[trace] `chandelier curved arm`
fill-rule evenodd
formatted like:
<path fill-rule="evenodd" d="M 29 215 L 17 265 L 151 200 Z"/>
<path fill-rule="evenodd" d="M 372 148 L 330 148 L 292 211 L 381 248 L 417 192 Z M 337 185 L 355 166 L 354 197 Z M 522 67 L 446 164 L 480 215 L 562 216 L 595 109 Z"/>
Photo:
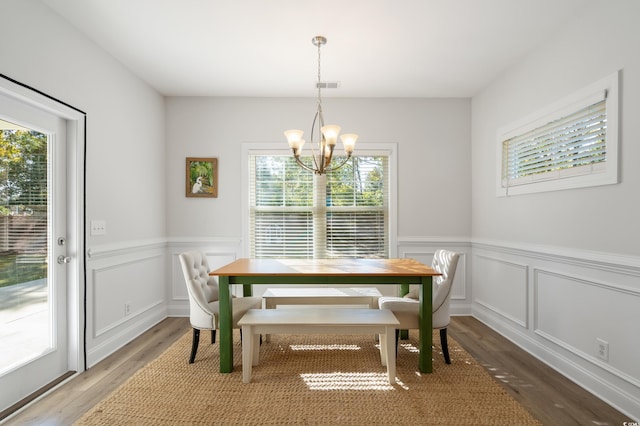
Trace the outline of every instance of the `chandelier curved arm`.
<path fill-rule="evenodd" d="M 317 174 L 321 174 L 318 169 L 311 166 L 309 166 L 302 162 L 299 155 L 296 154 L 296 150 L 295 149 L 291 150 L 293 151 L 294 158 L 299 166 L 306 170 L 313 172 Z M 315 162 L 315 156 L 314 158 L 314 164 Z"/>
<path fill-rule="evenodd" d="M 344 166 L 351 158 L 351 154 L 348 154 L 346 158 L 339 164 L 330 168 L 325 168 L 324 170 L 325 174 L 327 172 L 332 172 L 337 170 Z"/>
<path fill-rule="evenodd" d="M 324 169 L 324 160 L 319 160 L 324 157 L 324 152 L 320 152 L 319 151 L 317 158 L 314 146 L 314 135 L 317 121 L 320 121 L 318 126 L 319 134 L 320 139 L 322 140 L 322 134 L 319 132 L 324 123 L 321 106 L 322 105 L 318 104 L 317 110 L 312 123 L 310 135 L 310 145 L 312 156 L 313 161 L 315 168 L 309 169 L 314 172 L 321 170 L 320 175 Z M 318 147 L 320 151 L 321 151 L 321 145 L 322 144 L 318 143 Z"/>

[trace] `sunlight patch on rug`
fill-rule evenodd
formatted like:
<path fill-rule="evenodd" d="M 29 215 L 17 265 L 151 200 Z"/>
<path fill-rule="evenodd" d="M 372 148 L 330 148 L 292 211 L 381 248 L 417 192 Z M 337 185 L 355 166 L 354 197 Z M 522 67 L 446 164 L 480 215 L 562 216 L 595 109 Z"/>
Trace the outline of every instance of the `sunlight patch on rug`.
<path fill-rule="evenodd" d="M 419 353 L 419 351 L 418 347 L 410 343 L 400 343 L 399 346 L 403 348 L 409 352 L 415 353 Z"/>
<path fill-rule="evenodd" d="M 340 344 L 329 344 L 331 345 L 315 344 L 308 345 L 300 344 L 290 345 L 289 348 L 294 351 L 357 351 L 362 349 L 362 347 L 358 345 Z"/>
<path fill-rule="evenodd" d="M 300 376 L 304 381 L 310 390 L 330 391 L 341 390 L 359 390 L 368 391 L 372 390 L 381 391 L 390 391 L 395 389 L 389 382 L 386 373 L 371 373 L 349 372 L 336 372 L 332 373 L 317 373 L 301 374 Z"/>

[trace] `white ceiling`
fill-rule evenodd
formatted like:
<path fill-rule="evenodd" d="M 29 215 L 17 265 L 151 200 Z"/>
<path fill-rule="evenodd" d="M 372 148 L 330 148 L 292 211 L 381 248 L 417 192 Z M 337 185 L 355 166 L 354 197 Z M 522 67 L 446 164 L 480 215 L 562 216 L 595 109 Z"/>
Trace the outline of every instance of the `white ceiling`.
<path fill-rule="evenodd" d="M 127 67 L 164 95 L 204 96 L 316 96 L 317 50 L 310 40 L 316 35 L 327 36 L 328 42 L 322 49 L 322 81 L 339 81 L 340 88 L 323 90 L 323 96 L 358 97 L 471 97 L 499 75 L 557 32 L 583 8 L 599 0 L 189 0 L 41 0 Z"/>

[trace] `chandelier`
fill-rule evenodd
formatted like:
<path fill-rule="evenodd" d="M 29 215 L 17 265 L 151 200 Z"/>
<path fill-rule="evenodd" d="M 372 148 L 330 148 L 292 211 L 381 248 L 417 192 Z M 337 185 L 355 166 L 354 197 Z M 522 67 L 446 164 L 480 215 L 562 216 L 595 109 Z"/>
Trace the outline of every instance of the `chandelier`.
<path fill-rule="evenodd" d="M 311 127 L 311 156 L 314 162 L 310 165 L 305 164 L 300 158 L 305 141 L 302 137 L 304 133 L 302 130 L 294 129 L 288 130 L 284 132 L 295 159 L 298 164 L 303 168 L 319 175 L 334 171 L 342 167 L 350 158 L 353 153 L 358 134 L 344 134 L 340 136 L 346 154 L 346 158 L 338 164 L 332 164 L 332 158 L 341 127 L 337 125 L 325 125 L 322 108 L 320 51 L 322 46 L 326 43 L 327 39 L 322 36 L 317 36 L 312 39 L 312 43 L 317 46 L 318 52 L 318 75 L 317 90 L 318 88 L 317 109 Z M 318 139 L 314 143 L 314 137 Z"/>

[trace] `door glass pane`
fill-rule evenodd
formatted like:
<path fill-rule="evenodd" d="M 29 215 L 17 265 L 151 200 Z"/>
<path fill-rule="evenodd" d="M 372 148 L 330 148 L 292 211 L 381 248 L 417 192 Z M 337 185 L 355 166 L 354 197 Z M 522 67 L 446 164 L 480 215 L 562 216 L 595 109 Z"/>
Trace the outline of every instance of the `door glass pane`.
<path fill-rule="evenodd" d="M 44 134 L 0 119 L 0 373 L 21 365 L 47 352 L 52 345 L 49 300 L 48 269 L 48 137 Z"/>

